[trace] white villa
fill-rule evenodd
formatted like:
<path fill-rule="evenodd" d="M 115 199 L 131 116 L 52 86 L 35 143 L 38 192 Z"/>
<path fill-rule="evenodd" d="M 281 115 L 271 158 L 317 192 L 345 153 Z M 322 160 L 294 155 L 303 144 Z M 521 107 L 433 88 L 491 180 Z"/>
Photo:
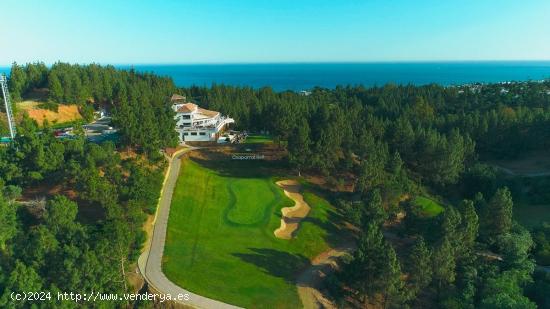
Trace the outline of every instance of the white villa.
<path fill-rule="evenodd" d="M 221 116 L 220 112 L 204 109 L 199 107 L 193 103 L 186 102 L 186 97 L 174 94 L 171 98 L 172 106 L 173 109 L 176 113 L 176 130 L 178 133 L 180 142 L 189 141 L 217 141 L 226 129 L 228 124 L 235 123 L 232 118 Z"/>

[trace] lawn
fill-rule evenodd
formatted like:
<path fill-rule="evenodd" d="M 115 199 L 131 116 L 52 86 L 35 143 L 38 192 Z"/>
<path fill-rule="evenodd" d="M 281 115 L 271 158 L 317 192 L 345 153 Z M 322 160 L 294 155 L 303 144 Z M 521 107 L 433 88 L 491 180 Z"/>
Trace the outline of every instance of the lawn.
<path fill-rule="evenodd" d="M 174 191 L 168 226 L 163 265 L 163 271 L 173 282 L 193 292 L 232 304 L 250 308 L 298 308 L 302 307 L 294 281 L 301 270 L 308 266 L 311 258 L 328 249 L 329 243 L 337 239 L 337 228 L 333 223 L 339 218 L 327 201 L 309 189 L 304 192 L 304 199 L 313 207 L 308 217 L 303 220 L 296 237 L 291 240 L 282 240 L 275 237 L 273 232 L 280 224 L 280 208 L 294 205 L 275 183 L 275 177 L 259 170 L 254 163 L 243 162 L 222 164 L 224 168 L 207 167 L 202 163 L 186 158 L 182 163 L 179 180 Z"/>
<path fill-rule="evenodd" d="M 248 135 L 245 141 L 246 144 L 259 144 L 272 143 L 273 141 L 272 137 L 271 136 L 263 135 Z"/>
<path fill-rule="evenodd" d="M 440 205 L 440 204 L 433 200 L 425 197 L 419 196 L 420 197 L 416 197 L 413 201 L 414 206 L 419 208 L 421 214 L 428 218 L 437 216 L 440 213 L 444 210 L 444 207 Z"/>

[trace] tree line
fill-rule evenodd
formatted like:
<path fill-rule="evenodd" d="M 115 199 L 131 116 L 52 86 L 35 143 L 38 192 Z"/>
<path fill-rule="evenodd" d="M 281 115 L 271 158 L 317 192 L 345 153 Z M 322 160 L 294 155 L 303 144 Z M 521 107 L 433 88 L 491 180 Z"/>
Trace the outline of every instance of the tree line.
<path fill-rule="evenodd" d="M 105 108 L 112 114 L 113 124 L 120 132 L 122 145 L 135 148 L 148 153 L 156 153 L 161 147 L 174 146 L 177 142 L 177 136 L 174 130 L 175 124 L 172 111 L 169 104 L 169 97 L 177 90 L 170 78 L 156 76 L 148 73 L 139 73 L 132 69 L 128 70 L 118 70 L 112 66 L 101 66 L 96 64 L 84 65 L 75 65 L 64 63 L 56 63 L 49 67 L 41 63 L 29 63 L 23 66 L 13 63 L 9 80 L 10 93 L 14 101 L 20 101 L 30 92 L 35 89 L 47 89 L 47 101 L 65 104 L 78 104 L 81 112 L 89 122 L 92 119 L 94 108 Z"/>
<path fill-rule="evenodd" d="M 334 90 L 317 88 L 307 96 L 290 91 L 277 93 L 268 88 L 257 89 L 219 85 L 209 87 L 190 87 L 181 90 L 188 96 L 207 108 L 218 110 L 233 117 L 240 128 L 260 132 L 269 132 L 288 149 L 290 162 L 298 170 L 311 169 L 330 175 L 342 171 L 359 172 L 353 169 L 369 169 L 360 165 L 383 166 L 385 162 L 365 163 L 370 160 L 385 160 L 397 151 L 409 170 L 423 182 L 439 185 L 455 184 L 467 165 L 478 156 L 494 158 L 513 157 L 528 150 L 546 149 L 550 142 L 550 81 L 542 83 L 534 82 L 444 87 L 438 85 L 416 86 L 409 85 L 401 86 L 391 84 L 381 87 L 338 87 Z M 366 158 L 367 150 L 375 147 L 381 152 Z"/>

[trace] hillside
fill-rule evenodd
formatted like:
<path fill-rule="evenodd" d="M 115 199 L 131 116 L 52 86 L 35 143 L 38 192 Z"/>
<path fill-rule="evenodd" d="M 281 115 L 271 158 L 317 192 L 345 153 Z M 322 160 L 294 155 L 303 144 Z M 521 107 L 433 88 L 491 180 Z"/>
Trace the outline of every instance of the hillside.
<path fill-rule="evenodd" d="M 43 102 L 27 100 L 17 103 L 17 117 L 21 117 L 25 112 L 32 119 L 36 121 L 41 126 L 46 119 L 51 124 L 58 124 L 69 123 L 83 119 L 77 104 L 57 104 L 57 112 L 49 109 L 42 108 L 41 106 Z"/>

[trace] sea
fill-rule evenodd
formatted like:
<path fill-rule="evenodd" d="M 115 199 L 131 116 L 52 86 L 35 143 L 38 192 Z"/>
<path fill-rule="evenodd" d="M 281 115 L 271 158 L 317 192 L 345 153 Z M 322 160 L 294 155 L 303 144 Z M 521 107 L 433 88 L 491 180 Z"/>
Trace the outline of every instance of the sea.
<path fill-rule="evenodd" d="M 169 64 L 156 65 L 152 64 L 120 65 L 114 65 L 121 69 L 128 69 L 133 68 L 137 71 L 154 73 L 158 75 L 171 77 L 177 86 L 181 87 L 198 86 L 210 86 L 214 84 L 223 84 L 237 86 L 249 86 L 255 88 L 270 87 L 277 91 L 293 90 L 294 91 L 309 90 L 315 87 L 332 88 L 349 85 L 382 86 L 388 83 L 422 85 L 434 83 L 445 86 L 475 83 L 491 83 L 513 81 L 538 81 L 550 78 L 550 61 L 477 61 L 475 62 L 391 62 L 369 63 L 280 63 L 258 64 Z M 0 67 L 0 72 L 9 73 L 9 67 Z"/>

